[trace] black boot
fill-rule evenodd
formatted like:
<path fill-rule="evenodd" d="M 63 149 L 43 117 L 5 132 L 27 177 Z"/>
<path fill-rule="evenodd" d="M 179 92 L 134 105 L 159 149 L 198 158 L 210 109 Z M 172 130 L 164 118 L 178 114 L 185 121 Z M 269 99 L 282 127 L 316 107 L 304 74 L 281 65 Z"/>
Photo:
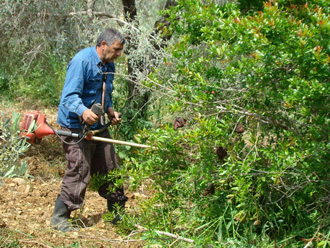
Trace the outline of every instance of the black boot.
<path fill-rule="evenodd" d="M 68 220 L 69 220 L 71 211 L 70 211 L 65 203 L 60 200 L 59 195 L 56 200 L 55 205 L 53 216 L 52 216 L 50 224 L 54 229 L 64 232 L 70 231 L 72 228 L 72 227 Z"/>
<path fill-rule="evenodd" d="M 111 222 L 113 224 L 117 224 L 121 219 L 121 215 L 124 211 L 125 207 L 125 201 L 115 202 L 116 203 L 109 201 L 111 200 L 107 200 L 107 207 L 109 212 L 113 213 L 114 217 L 115 216 L 113 220 L 109 222 Z"/>

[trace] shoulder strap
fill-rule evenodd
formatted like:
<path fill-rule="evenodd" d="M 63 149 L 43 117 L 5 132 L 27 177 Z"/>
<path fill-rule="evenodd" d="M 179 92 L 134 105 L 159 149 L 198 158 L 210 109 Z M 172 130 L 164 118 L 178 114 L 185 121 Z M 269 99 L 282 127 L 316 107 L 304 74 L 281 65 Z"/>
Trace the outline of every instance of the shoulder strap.
<path fill-rule="evenodd" d="M 106 82 L 108 69 L 107 67 L 106 73 L 103 74 L 102 91 L 102 98 L 101 100 L 102 108 L 105 112 L 104 106 L 105 108 L 105 100 L 106 86 Z M 100 116 L 100 121 L 101 125 L 104 125 L 105 123 L 105 116 L 103 115 Z"/>

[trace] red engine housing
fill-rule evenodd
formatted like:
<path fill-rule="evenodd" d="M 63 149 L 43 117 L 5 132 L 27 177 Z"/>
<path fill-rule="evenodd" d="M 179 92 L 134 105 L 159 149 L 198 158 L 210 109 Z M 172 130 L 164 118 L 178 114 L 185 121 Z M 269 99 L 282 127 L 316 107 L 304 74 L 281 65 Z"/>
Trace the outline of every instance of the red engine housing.
<path fill-rule="evenodd" d="M 46 136 L 47 135 L 51 135 L 55 134 L 51 127 L 47 124 L 45 116 L 39 113 L 39 111 L 34 111 L 31 113 L 27 113 L 25 114 L 20 128 L 21 132 L 20 134 L 22 138 L 26 138 L 29 143 L 33 143 L 38 144 L 41 142 L 42 137 Z M 35 129 L 34 127 L 30 133 L 29 130 L 30 125 L 34 122 L 35 124 Z"/>

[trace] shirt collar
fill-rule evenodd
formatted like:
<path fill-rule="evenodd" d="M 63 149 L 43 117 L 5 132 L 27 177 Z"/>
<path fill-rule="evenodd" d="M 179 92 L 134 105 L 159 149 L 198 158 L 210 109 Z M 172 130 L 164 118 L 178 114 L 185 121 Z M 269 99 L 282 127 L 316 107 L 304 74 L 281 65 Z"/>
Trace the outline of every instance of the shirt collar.
<path fill-rule="evenodd" d="M 92 48 L 93 52 L 93 55 L 95 59 L 95 64 L 98 66 L 103 66 L 104 65 L 101 60 L 99 56 L 96 51 L 96 47 L 95 45 L 93 50 Z"/>

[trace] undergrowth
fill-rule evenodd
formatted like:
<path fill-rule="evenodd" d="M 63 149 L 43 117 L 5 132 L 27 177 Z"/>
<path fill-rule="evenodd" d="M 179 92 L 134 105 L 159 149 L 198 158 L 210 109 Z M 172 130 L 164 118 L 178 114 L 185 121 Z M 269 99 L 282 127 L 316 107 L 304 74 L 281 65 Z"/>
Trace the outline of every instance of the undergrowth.
<path fill-rule="evenodd" d="M 11 230 L 6 228 L 0 228 L 0 241 L 1 247 L 8 247 L 6 248 L 15 247 L 23 247 L 23 245 L 20 245 L 19 242 L 19 235 L 15 230 Z"/>
<path fill-rule="evenodd" d="M 0 177 L 5 177 L 26 176 L 28 168 L 28 164 L 24 161 L 19 160 L 22 155 L 27 151 L 30 145 L 26 140 L 20 137 L 20 114 L 16 112 L 12 113 L 12 117 L 6 117 L 4 113 L 1 111 L 0 122 Z M 33 127 L 32 125 L 30 131 Z"/>

